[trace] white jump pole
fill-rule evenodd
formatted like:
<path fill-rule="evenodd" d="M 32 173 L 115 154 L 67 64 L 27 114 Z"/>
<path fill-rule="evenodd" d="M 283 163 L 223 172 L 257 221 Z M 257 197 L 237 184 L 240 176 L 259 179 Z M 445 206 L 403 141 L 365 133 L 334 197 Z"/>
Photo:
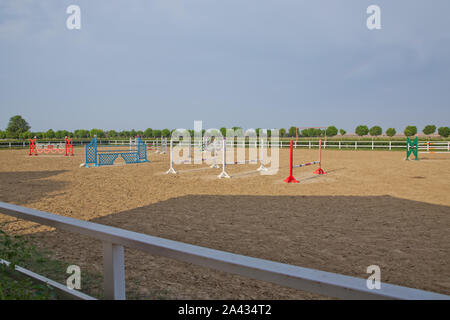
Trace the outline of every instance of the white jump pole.
<path fill-rule="evenodd" d="M 167 174 L 171 174 L 169 173 L 175 174 L 177 173 L 173 167 L 173 141 L 171 138 L 170 143 L 170 169 L 165 173 Z"/>
<path fill-rule="evenodd" d="M 214 160 L 213 164 L 209 167 L 214 168 L 219 168 L 219 165 L 217 163 L 217 149 L 216 147 L 217 143 L 217 139 L 215 138 L 213 143 Z"/>
<path fill-rule="evenodd" d="M 223 142 L 223 148 L 222 167 L 222 171 L 220 175 L 218 177 L 219 179 L 224 178 L 231 178 L 229 174 L 226 171 L 226 140 L 224 137 Z"/>
<path fill-rule="evenodd" d="M 264 142 L 263 138 L 260 138 L 260 167 L 256 170 L 259 171 L 268 171 L 268 170 L 264 165 Z"/>

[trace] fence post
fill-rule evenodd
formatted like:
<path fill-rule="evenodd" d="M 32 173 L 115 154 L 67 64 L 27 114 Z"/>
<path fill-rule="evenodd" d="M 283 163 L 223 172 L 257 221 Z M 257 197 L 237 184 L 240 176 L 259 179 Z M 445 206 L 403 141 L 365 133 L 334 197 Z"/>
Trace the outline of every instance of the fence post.
<path fill-rule="evenodd" d="M 374 150 L 374 141 L 372 139 L 372 150 Z"/>
<path fill-rule="evenodd" d="M 448 143 L 448 151 L 450 151 L 450 140 Z"/>
<path fill-rule="evenodd" d="M 357 141 L 355 141 L 355 150 L 357 150 Z"/>
<path fill-rule="evenodd" d="M 311 141 L 309 141 L 309 149 L 311 149 Z"/>
<path fill-rule="evenodd" d="M 104 295 L 105 299 L 112 300 L 126 300 L 125 289 L 124 254 L 124 250 L 123 246 L 118 245 L 107 242 L 103 242 L 103 257 L 104 279 Z"/>
<path fill-rule="evenodd" d="M 341 148 L 341 141 L 339 141 L 339 151 Z"/>
<path fill-rule="evenodd" d="M 389 150 L 392 150 L 391 141 L 389 141 Z"/>

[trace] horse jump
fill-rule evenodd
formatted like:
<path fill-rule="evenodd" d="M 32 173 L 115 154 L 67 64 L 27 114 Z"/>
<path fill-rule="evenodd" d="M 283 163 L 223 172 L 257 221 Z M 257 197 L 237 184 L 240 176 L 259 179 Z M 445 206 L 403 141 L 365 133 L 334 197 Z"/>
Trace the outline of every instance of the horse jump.
<path fill-rule="evenodd" d="M 322 140 L 319 140 L 319 160 L 301 164 L 297 165 L 293 165 L 293 140 L 291 140 L 290 143 L 290 173 L 289 177 L 284 180 L 284 182 L 289 183 L 299 183 L 299 181 L 294 178 L 293 173 L 293 169 L 295 168 L 304 167 L 317 164 L 319 165 L 318 169 L 314 171 L 314 174 L 318 174 L 322 175 L 327 173 L 321 168 L 322 158 L 322 152 L 321 148 L 322 144 Z"/>
<path fill-rule="evenodd" d="M 36 137 L 32 139 L 29 139 L 29 156 L 33 155 L 37 156 L 39 154 L 37 153 L 54 154 L 56 153 L 61 154 L 65 153 L 65 156 L 73 156 L 73 140 L 72 138 L 68 139 L 69 138 L 65 137 L 64 148 L 62 147 L 62 143 L 54 144 L 43 144 L 37 143 Z M 54 148 L 55 146 L 56 144 L 56 148 Z"/>
<path fill-rule="evenodd" d="M 407 136 L 406 160 L 409 160 L 410 155 L 413 154 L 416 160 L 418 160 L 418 154 L 450 154 L 450 142 L 419 142 L 417 136 L 412 142 Z"/>
<path fill-rule="evenodd" d="M 221 149 L 222 153 L 222 171 L 218 178 L 228 178 L 232 177 L 226 172 L 226 165 L 240 164 L 244 164 L 248 163 L 257 164 L 259 160 L 249 160 L 239 161 L 227 162 L 226 139 L 222 139 L 222 148 L 218 148 L 216 139 L 207 147 L 213 147 L 214 155 L 212 159 L 200 159 L 203 161 L 209 160 L 213 160 L 213 164 L 209 167 L 214 168 L 219 168 L 217 160 L 218 151 Z M 264 165 L 264 148 L 263 139 L 261 139 L 260 150 L 260 157 L 259 161 L 261 166 L 256 171 L 267 171 L 267 169 Z M 173 157 L 173 142 L 171 139 L 170 144 L 170 167 L 166 174 L 176 174 L 177 172 L 172 165 L 174 164 Z M 191 159 L 179 161 L 182 163 L 192 163 Z M 191 147 L 189 144 L 189 157 L 192 158 L 191 153 Z"/>
<path fill-rule="evenodd" d="M 147 147 L 145 143 L 138 137 L 136 139 L 136 144 L 130 145 L 130 149 L 128 150 L 122 145 L 113 145 L 103 146 L 101 147 L 109 148 L 114 147 L 118 149 L 106 149 L 98 150 L 97 142 L 97 138 L 95 136 L 89 144 L 85 145 L 85 162 L 83 165 L 86 167 L 96 167 L 106 165 L 113 165 L 115 160 L 120 156 L 124 160 L 126 164 L 148 162 L 147 157 Z"/>

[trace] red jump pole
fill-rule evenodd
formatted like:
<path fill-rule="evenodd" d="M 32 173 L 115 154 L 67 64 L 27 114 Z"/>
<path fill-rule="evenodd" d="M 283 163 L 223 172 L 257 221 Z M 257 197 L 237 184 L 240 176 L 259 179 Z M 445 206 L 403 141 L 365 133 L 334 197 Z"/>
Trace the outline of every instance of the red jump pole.
<path fill-rule="evenodd" d="M 73 138 L 67 139 L 69 138 L 65 137 L 65 156 L 72 155 L 70 156 L 74 156 L 73 151 Z"/>
<path fill-rule="evenodd" d="M 33 155 L 33 154 L 37 156 L 38 155 L 37 153 L 36 138 L 32 139 L 29 139 L 29 156 Z"/>
<path fill-rule="evenodd" d="M 321 146 L 322 144 L 322 140 L 319 140 L 319 167 L 315 172 L 314 170 L 314 174 L 326 174 L 326 172 L 321 168 L 322 152 Z"/>
<path fill-rule="evenodd" d="M 298 183 L 300 182 L 296 180 L 293 175 L 293 140 L 290 140 L 290 173 L 289 177 L 284 180 L 284 182 L 289 183 Z"/>

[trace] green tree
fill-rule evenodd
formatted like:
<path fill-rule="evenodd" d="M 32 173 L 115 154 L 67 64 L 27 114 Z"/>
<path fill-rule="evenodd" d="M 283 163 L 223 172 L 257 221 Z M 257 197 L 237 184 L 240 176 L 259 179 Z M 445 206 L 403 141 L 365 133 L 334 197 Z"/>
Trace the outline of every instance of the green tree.
<path fill-rule="evenodd" d="M 162 134 L 161 130 L 157 129 L 154 129 L 152 133 L 153 137 L 158 138 L 162 136 Z"/>
<path fill-rule="evenodd" d="M 223 137 L 226 137 L 227 130 L 226 127 L 222 127 L 221 126 L 220 131 Z"/>
<path fill-rule="evenodd" d="M 334 126 L 329 126 L 327 129 L 327 136 L 332 137 L 337 135 L 338 133 L 338 129 Z"/>
<path fill-rule="evenodd" d="M 69 137 L 70 133 L 69 131 L 65 130 L 59 130 L 55 132 L 55 138 L 60 139 L 62 139 L 66 137 Z"/>
<path fill-rule="evenodd" d="M 257 128 L 255 129 L 256 135 L 258 138 L 260 135 L 261 128 Z"/>
<path fill-rule="evenodd" d="M 369 132 L 371 136 L 380 136 L 382 133 L 382 128 L 379 126 L 374 126 L 370 128 Z"/>
<path fill-rule="evenodd" d="M 297 133 L 297 128 L 293 126 L 291 126 L 288 131 L 288 136 L 291 137 L 295 137 Z"/>
<path fill-rule="evenodd" d="M 346 134 L 346 130 L 342 129 L 339 130 L 339 131 L 342 137 L 343 136 Z"/>
<path fill-rule="evenodd" d="M 436 131 L 436 126 L 434 125 L 428 125 L 424 127 L 423 132 L 426 135 L 430 135 L 435 133 Z"/>
<path fill-rule="evenodd" d="M 385 133 L 386 133 L 386 135 L 392 138 L 392 137 L 396 135 L 396 131 L 395 128 L 388 128 Z"/>
<path fill-rule="evenodd" d="M 88 138 L 89 136 L 89 131 L 84 129 L 78 129 L 74 131 L 74 136 L 77 138 Z"/>
<path fill-rule="evenodd" d="M 450 127 L 441 127 L 438 129 L 438 133 L 441 137 L 448 138 L 450 134 Z"/>
<path fill-rule="evenodd" d="M 166 128 L 167 129 L 163 129 L 161 132 L 162 136 L 165 137 L 169 137 L 170 135 L 170 130 Z"/>
<path fill-rule="evenodd" d="M 279 131 L 279 137 L 285 137 L 286 135 L 286 129 L 282 128 L 280 128 Z"/>
<path fill-rule="evenodd" d="M 45 138 L 45 133 L 43 132 L 31 132 L 31 134 L 32 138 L 36 137 L 37 139 L 41 139 Z"/>
<path fill-rule="evenodd" d="M 23 119 L 21 115 L 16 115 L 12 117 L 11 117 L 8 124 L 6 131 L 10 135 L 14 137 L 18 137 L 21 133 L 27 132 L 31 128 L 30 126 L 25 119 Z"/>
<path fill-rule="evenodd" d="M 369 132 L 369 130 L 367 126 L 365 125 L 360 125 L 356 127 L 355 132 L 358 136 L 364 136 L 368 134 Z"/>
<path fill-rule="evenodd" d="M 417 127 L 415 126 L 407 126 L 404 131 L 405 136 L 413 136 L 417 134 Z"/>
<path fill-rule="evenodd" d="M 151 128 L 147 128 L 144 132 L 144 136 L 148 138 L 152 137 L 153 130 Z"/>
<path fill-rule="evenodd" d="M 6 132 L 1 130 L 0 131 L 0 139 L 5 139 L 6 137 Z"/>
<path fill-rule="evenodd" d="M 96 137 L 98 138 L 104 138 L 105 136 L 105 135 L 104 131 L 100 129 L 97 129 L 93 128 L 95 129 L 91 129 L 89 135 L 90 133 L 90 137 L 98 136 Z"/>
<path fill-rule="evenodd" d="M 127 138 L 131 137 L 131 132 L 126 130 L 123 130 L 119 132 L 119 137 L 123 138 Z"/>
<path fill-rule="evenodd" d="M 118 133 L 114 130 L 108 130 L 106 133 L 106 137 L 111 138 L 117 137 Z"/>
<path fill-rule="evenodd" d="M 52 139 L 55 138 L 55 132 L 51 129 L 50 129 L 45 133 L 45 137 L 48 139 Z"/>
<path fill-rule="evenodd" d="M 19 136 L 20 139 L 30 139 L 34 137 L 32 133 L 28 131 L 22 133 L 20 133 Z"/>

